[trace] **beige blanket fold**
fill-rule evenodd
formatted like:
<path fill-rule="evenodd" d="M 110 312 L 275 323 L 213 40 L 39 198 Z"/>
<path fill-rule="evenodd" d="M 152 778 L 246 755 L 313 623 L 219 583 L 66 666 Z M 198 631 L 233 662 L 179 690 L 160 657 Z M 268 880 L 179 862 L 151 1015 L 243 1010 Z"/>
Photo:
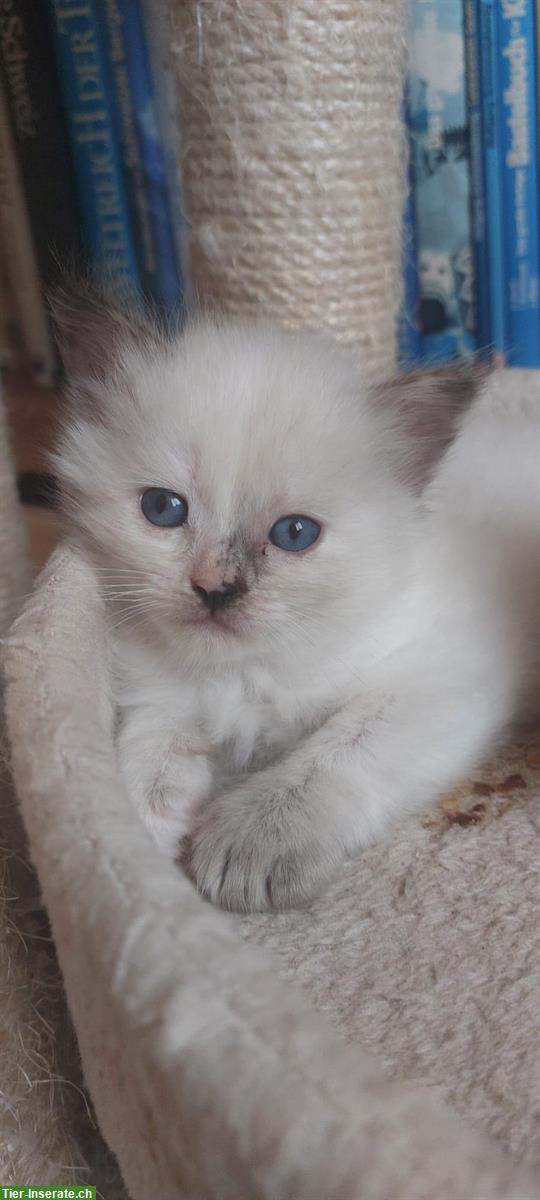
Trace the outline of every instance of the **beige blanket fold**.
<path fill-rule="evenodd" d="M 74 1185 L 85 1177 L 85 1160 L 73 1135 L 73 1126 L 82 1111 L 87 1118 L 86 1102 L 71 1081 L 64 1082 L 67 1070 L 77 1075 L 77 1052 L 66 1017 L 62 982 L 49 940 L 49 932 L 39 895 L 39 886 L 28 861 L 26 841 L 7 766 L 9 753 L 3 728 L 0 735 L 2 755 L 0 779 L 0 1185 L 60 1184 Z M 0 395 L 0 636 L 4 636 L 33 583 L 26 549 L 23 518 L 17 495 L 15 470 L 10 453 L 7 423 Z M 62 1034 L 54 1025 L 60 1021 Z"/>

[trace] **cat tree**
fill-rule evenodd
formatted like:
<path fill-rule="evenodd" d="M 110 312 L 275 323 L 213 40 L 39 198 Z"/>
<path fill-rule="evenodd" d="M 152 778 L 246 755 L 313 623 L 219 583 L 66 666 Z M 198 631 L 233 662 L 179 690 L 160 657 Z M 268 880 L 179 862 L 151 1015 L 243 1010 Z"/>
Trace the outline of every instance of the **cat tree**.
<path fill-rule="evenodd" d="M 5 645 L 6 711 L 14 778 L 75 1025 L 86 1081 L 104 1137 L 117 1157 L 123 1179 L 115 1178 L 88 1124 L 74 1118 L 66 1096 L 51 1092 L 48 1118 L 39 1107 L 40 1088 L 29 1088 L 16 1112 L 19 1133 L 43 1132 L 21 1157 L 0 1162 L 20 1182 L 89 1180 L 108 1198 L 323 1200 L 531 1200 L 540 1198 L 540 1182 L 516 1163 L 540 1161 L 538 1056 L 537 816 L 535 745 L 492 767 L 481 795 L 471 786 L 432 816 L 432 828 L 412 818 L 386 842 L 350 864 L 327 894 L 304 912 L 234 919 L 203 903 L 180 871 L 160 857 L 133 813 L 116 769 L 103 606 L 93 572 L 73 553 L 61 549 L 47 567 Z M 324 326 L 359 347 L 374 375 L 386 370 L 393 359 L 393 320 L 399 288 L 399 217 L 402 199 L 401 6 L 398 0 L 268 0 L 173 3 L 173 54 L 182 110 L 185 192 L 193 279 L 198 292 L 237 311 L 260 309 L 287 323 Z M 31 944 L 17 960 L 21 978 L 20 1039 L 9 1039 L 10 1066 L 19 1078 L 20 1048 L 29 1035 L 28 999 L 35 951 Z M 27 588 L 21 547 L 0 541 L 1 563 L 14 562 L 15 576 L 5 579 L 5 618 Z M 8 462 L 0 473 L 4 528 L 12 531 L 18 514 Z M 51 1039 L 42 1043 L 42 1058 L 56 1074 Z M 502 386 L 537 387 L 523 372 Z M 0 1066 L 0 1092 L 13 1088 L 13 1078 Z M 4 990 L 10 989 L 11 950 L 4 958 Z M 63 1039 L 65 1015 L 48 1019 Z"/>

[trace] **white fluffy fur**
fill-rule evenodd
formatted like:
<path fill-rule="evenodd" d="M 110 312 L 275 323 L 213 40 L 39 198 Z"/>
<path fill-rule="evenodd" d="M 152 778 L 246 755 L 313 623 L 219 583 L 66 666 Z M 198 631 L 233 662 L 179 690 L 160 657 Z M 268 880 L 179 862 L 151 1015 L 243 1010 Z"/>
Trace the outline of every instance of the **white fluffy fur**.
<path fill-rule="evenodd" d="M 135 806 L 166 854 L 180 853 L 202 892 L 228 908 L 286 907 L 307 900 L 331 877 L 344 857 L 379 837 L 393 818 L 432 801 L 463 778 L 523 708 L 529 687 L 540 569 L 540 405 L 511 412 L 489 383 L 474 400 L 472 383 L 437 377 L 366 393 L 347 354 L 311 337 L 288 336 L 265 326 L 198 322 L 168 341 L 118 325 L 108 339 L 92 318 L 68 361 L 72 376 L 72 410 L 56 458 L 72 534 L 100 572 L 108 602 L 118 688 L 120 760 Z M 189 501 L 188 523 L 177 529 L 156 529 L 140 513 L 140 491 L 151 485 L 178 491 Z M 303 554 L 284 553 L 268 542 L 268 532 L 280 515 L 309 514 L 324 526 L 319 542 Z M 457 438 L 422 495 L 406 480 L 423 477 L 437 448 L 424 430 L 434 412 L 448 444 L 455 394 L 462 408 L 473 399 Z M 215 586 L 240 574 L 249 590 L 226 611 L 226 629 L 210 616 L 192 589 L 190 578 Z"/>

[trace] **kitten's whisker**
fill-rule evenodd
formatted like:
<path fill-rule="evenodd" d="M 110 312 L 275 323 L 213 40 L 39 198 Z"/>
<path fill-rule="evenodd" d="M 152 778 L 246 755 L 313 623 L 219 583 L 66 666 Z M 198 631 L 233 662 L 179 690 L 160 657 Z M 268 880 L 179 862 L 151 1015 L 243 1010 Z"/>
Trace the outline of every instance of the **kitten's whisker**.
<path fill-rule="evenodd" d="M 133 597 L 118 596 L 118 603 L 125 602 L 124 605 L 126 611 L 131 610 L 143 606 L 151 608 L 157 607 L 161 607 L 161 603 L 159 598 L 145 595 Z"/>
<path fill-rule="evenodd" d="M 111 602 L 122 599 L 138 599 L 152 596 L 148 588 L 142 586 L 138 589 L 127 586 L 124 590 L 115 588 L 108 591 L 102 589 L 105 599 Z"/>
<path fill-rule="evenodd" d="M 132 607 L 128 613 L 124 613 L 118 621 L 108 625 L 109 632 L 113 632 L 123 625 L 127 624 L 131 621 L 135 623 L 141 623 L 143 618 L 145 619 L 152 612 L 156 611 L 157 606 L 151 605 L 151 606 L 138 609 Z"/>
<path fill-rule="evenodd" d="M 118 613 L 118 607 L 123 601 L 123 606 L 119 611 L 130 612 L 134 612 L 143 608 L 151 610 L 159 609 L 161 612 L 163 607 L 158 598 L 145 596 L 132 598 L 119 597 L 116 606 L 116 613 Z"/>
<path fill-rule="evenodd" d="M 131 587 L 151 586 L 151 582 L 148 578 L 134 577 L 127 577 L 123 578 L 110 579 L 99 578 L 99 586 L 104 590 L 116 587 L 120 588 Z"/>
<path fill-rule="evenodd" d="M 120 586 L 130 585 L 132 583 L 136 585 L 146 584 L 148 586 L 158 586 L 163 583 L 166 584 L 166 580 L 158 574 L 153 574 L 149 571 L 132 572 L 116 570 L 105 573 L 101 571 L 98 574 L 98 581 L 99 585 L 104 587 L 116 584 Z"/>
<path fill-rule="evenodd" d="M 138 604 L 147 602 L 152 603 L 154 598 L 143 592 L 140 594 L 125 593 L 104 597 L 106 605 L 112 613 L 117 612 L 119 604 L 123 604 L 126 608 L 130 608 Z"/>
<path fill-rule="evenodd" d="M 123 606 L 119 609 L 118 605 L 122 604 L 122 598 L 119 599 L 114 611 L 116 615 L 123 612 L 132 612 L 137 611 L 140 607 L 151 608 L 157 607 L 156 606 L 155 602 L 147 598 L 141 597 L 142 598 L 128 599 L 123 604 Z"/>

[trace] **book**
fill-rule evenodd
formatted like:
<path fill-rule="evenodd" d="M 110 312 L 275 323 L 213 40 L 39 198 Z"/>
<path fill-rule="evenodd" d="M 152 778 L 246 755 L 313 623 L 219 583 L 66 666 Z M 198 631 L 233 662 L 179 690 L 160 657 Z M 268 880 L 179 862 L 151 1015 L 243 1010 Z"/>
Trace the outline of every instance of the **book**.
<path fill-rule="evenodd" d="M 157 273 L 155 298 L 169 311 L 178 309 L 182 299 L 182 285 L 181 264 L 177 257 L 177 247 L 173 229 L 166 167 L 160 128 L 158 104 L 142 15 L 140 0 L 119 0 L 124 19 L 124 32 L 129 75 L 145 177 L 147 198 L 155 240 Z"/>
<path fill-rule="evenodd" d="M 408 0 L 409 23 L 408 118 L 414 196 L 419 294 L 418 314 L 421 358 L 442 361 L 471 353 L 476 349 L 472 233 L 470 215 L 470 176 L 469 133 L 466 90 L 463 6 L 461 0 Z"/>
<path fill-rule="evenodd" d="M 176 245 L 176 257 L 182 273 L 185 299 L 187 304 L 190 300 L 189 273 L 183 269 L 186 261 L 186 223 L 183 216 L 181 177 L 182 146 L 180 113 L 177 84 L 171 54 L 170 0 L 142 0 L 142 15 L 155 86 L 159 126 L 161 131 L 173 232 Z"/>
<path fill-rule="evenodd" d="M 113 113 L 126 187 L 126 196 L 131 216 L 141 283 L 144 291 L 149 292 L 155 272 L 155 251 L 144 185 L 144 175 L 139 147 L 126 60 L 123 32 L 123 22 L 117 0 L 96 0 L 96 9 L 112 81 Z"/>
<path fill-rule="evenodd" d="M 412 174 L 409 170 L 407 195 L 402 219 L 402 281 L 403 293 L 398 315 L 397 344 L 397 356 L 400 366 L 405 369 L 420 359 L 420 338 L 417 321 L 418 301 L 418 282 L 416 254 L 415 218 Z M 406 119 L 406 102 L 404 108 L 404 119 Z"/>
<path fill-rule="evenodd" d="M 497 8 L 498 88 L 498 116 L 501 138 L 502 197 L 504 208 L 504 238 L 503 249 L 506 283 L 505 294 L 507 306 L 507 364 L 513 366 L 540 367 L 540 318 L 539 295 L 540 261 L 540 215 L 538 159 L 538 104 L 535 0 L 498 0 Z"/>
<path fill-rule="evenodd" d="M 14 141 L 12 137 L 3 85 L 0 78 L 0 239 L 10 291 L 17 312 L 24 349 L 31 368 L 37 380 L 48 387 L 56 382 L 58 365 L 40 281 L 25 198 L 19 171 Z"/>
<path fill-rule="evenodd" d="M 55 67 L 52 35 L 46 6 L 33 0 L 2 0 L 0 7 L 0 67 L 40 274 L 46 287 L 58 283 L 65 263 L 71 267 L 79 261 L 81 254 L 81 233 L 79 212 L 66 128 Z"/>
<path fill-rule="evenodd" d="M 181 299 L 182 287 L 170 212 L 167 177 L 157 115 L 155 92 L 139 0 L 96 0 L 96 7 L 114 86 L 118 138 L 122 149 L 124 171 L 136 238 L 142 286 L 145 293 L 163 310 L 170 311 L 178 307 Z"/>
<path fill-rule="evenodd" d="M 91 266 L 98 274 L 103 273 L 109 281 L 120 280 L 134 292 L 140 291 L 140 279 L 134 240 L 112 110 L 111 84 L 97 17 L 95 0 L 49 0 L 56 57 L 76 176 L 86 244 Z"/>
<path fill-rule="evenodd" d="M 505 218 L 502 192 L 501 129 L 498 118 L 498 100 L 499 86 L 496 0 L 475 0 L 478 7 L 477 35 L 481 53 L 480 68 L 481 113 L 482 119 L 481 134 L 483 155 L 485 188 L 484 192 L 490 315 L 490 337 L 492 349 L 500 363 L 504 358 L 508 342 L 507 321 L 507 285 L 503 251 Z"/>
<path fill-rule="evenodd" d="M 471 178 L 470 185 L 471 224 L 473 251 L 473 298 L 476 338 L 478 351 L 490 353 L 492 340 L 490 293 L 490 279 L 486 211 L 485 164 L 482 110 L 482 87 L 481 80 L 482 50 L 480 40 L 480 13 L 478 0 L 464 0 L 465 59 L 469 133 Z"/>

